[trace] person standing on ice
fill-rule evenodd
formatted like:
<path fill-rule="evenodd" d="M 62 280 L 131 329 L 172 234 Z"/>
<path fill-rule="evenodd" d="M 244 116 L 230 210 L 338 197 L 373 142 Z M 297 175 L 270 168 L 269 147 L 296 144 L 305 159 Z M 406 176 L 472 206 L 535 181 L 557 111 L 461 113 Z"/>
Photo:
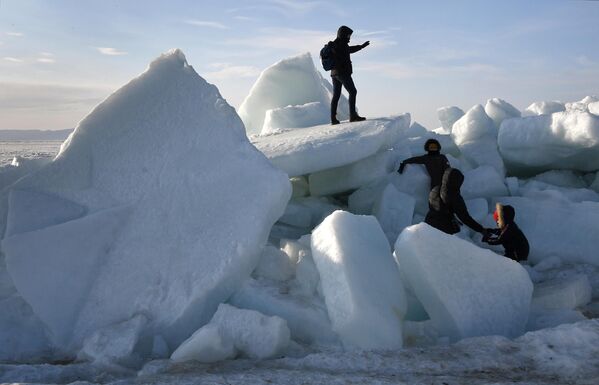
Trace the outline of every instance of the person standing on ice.
<path fill-rule="evenodd" d="M 425 218 L 425 223 L 442 231 L 449 234 L 454 234 L 460 232 L 460 223 L 456 218 L 476 232 L 486 235 L 486 230 L 475 220 L 469 214 L 464 200 L 461 194 L 460 189 L 465 177 L 459 170 L 449 167 L 444 171 L 441 184 L 435 187 L 430 191 L 429 198 L 429 210 Z"/>
<path fill-rule="evenodd" d="M 334 93 L 331 100 L 331 124 L 335 125 L 340 123 L 336 116 L 338 102 L 341 95 L 343 85 L 349 94 L 350 122 L 361 121 L 366 119 L 358 115 L 356 111 L 356 99 L 357 91 L 352 78 L 352 65 L 350 55 L 364 48 L 370 44 L 369 40 L 360 45 L 349 46 L 351 35 L 354 31 L 346 26 L 341 26 L 338 30 L 336 39 L 332 42 L 332 51 L 334 62 L 331 74 Z"/>
<path fill-rule="evenodd" d="M 431 180 L 430 188 L 431 190 L 435 187 L 441 185 L 444 172 L 450 165 L 448 160 L 444 155 L 440 153 L 441 147 L 440 143 L 435 139 L 428 139 L 424 145 L 424 150 L 428 153 L 424 155 L 409 158 L 401 162 L 398 170 L 399 174 L 402 174 L 404 169 L 407 164 L 420 164 L 425 165 L 426 168 Z"/>
<path fill-rule="evenodd" d="M 486 229 L 487 235 L 483 237 L 483 241 L 491 245 L 502 245 L 505 249 L 505 256 L 519 262 L 527 259 L 529 252 L 529 244 L 527 238 L 514 221 L 515 215 L 515 211 L 513 207 L 508 205 L 504 205 L 497 203 L 493 216 L 498 225 L 498 229 Z"/>

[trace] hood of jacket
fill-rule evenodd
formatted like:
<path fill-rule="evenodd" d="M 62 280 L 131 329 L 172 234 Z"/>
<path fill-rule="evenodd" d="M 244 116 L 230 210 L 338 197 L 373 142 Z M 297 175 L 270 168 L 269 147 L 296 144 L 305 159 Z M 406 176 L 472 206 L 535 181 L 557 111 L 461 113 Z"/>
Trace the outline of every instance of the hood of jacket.
<path fill-rule="evenodd" d="M 508 225 L 513 223 L 515 218 L 515 210 L 512 206 L 508 205 L 502 205 L 498 202 L 496 205 L 496 210 L 498 214 L 498 224 L 501 229 L 507 225 Z"/>
<path fill-rule="evenodd" d="M 350 28 L 344 25 L 340 27 L 339 28 L 337 32 L 337 38 L 342 39 L 348 41 L 350 40 L 350 37 L 353 32 L 354 31 Z"/>
<path fill-rule="evenodd" d="M 460 170 L 449 167 L 445 171 L 443 175 L 441 187 L 440 192 L 441 198 L 444 202 L 449 203 L 453 201 L 460 193 L 460 189 L 462 184 L 464 180 L 464 176 Z"/>
<path fill-rule="evenodd" d="M 434 139 L 431 138 L 426 141 L 424 145 L 424 149 L 426 152 L 433 153 L 440 153 L 441 147 L 441 145 L 438 140 Z M 432 144 L 436 144 L 438 148 L 438 150 L 434 151 L 429 151 L 429 145 L 431 145 Z"/>

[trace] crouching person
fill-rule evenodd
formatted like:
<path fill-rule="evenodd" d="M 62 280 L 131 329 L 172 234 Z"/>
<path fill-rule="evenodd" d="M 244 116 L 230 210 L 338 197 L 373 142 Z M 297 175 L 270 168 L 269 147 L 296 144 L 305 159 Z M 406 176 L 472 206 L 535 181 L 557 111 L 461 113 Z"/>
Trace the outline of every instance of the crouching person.
<path fill-rule="evenodd" d="M 464 180 L 464 176 L 459 170 L 449 167 L 444 171 L 441 184 L 433 188 L 429 195 L 429 210 L 425 219 L 426 223 L 448 234 L 454 234 L 460 232 L 460 223 L 456 220 L 456 216 L 461 222 L 475 231 L 485 235 L 485 229 L 475 220 L 469 214 L 460 190 Z"/>
<path fill-rule="evenodd" d="M 502 205 L 497 202 L 495 211 L 493 215 L 498 227 L 497 229 L 487 229 L 483 241 L 491 245 L 502 245 L 505 249 L 505 256 L 516 261 L 523 261 L 527 260 L 529 253 L 529 244 L 527 238 L 514 221 L 515 217 L 515 211 L 513 207 L 508 205 Z"/>

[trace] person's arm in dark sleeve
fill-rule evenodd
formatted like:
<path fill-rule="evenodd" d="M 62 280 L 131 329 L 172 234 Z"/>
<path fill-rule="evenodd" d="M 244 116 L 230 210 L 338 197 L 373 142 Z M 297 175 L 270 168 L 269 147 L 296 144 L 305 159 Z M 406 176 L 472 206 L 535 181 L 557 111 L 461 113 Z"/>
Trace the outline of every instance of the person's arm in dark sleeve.
<path fill-rule="evenodd" d="M 466 205 L 463 199 L 460 194 L 456 199 L 454 206 L 454 211 L 460 221 L 469 227 L 473 230 L 480 233 L 484 233 L 484 229 L 482 225 L 481 225 L 472 218 L 468 212 Z"/>
<path fill-rule="evenodd" d="M 401 175 L 401 172 L 402 174 L 406 164 L 426 164 L 426 155 L 421 155 L 423 156 L 418 156 L 409 158 L 401 162 L 398 171 Z"/>
<path fill-rule="evenodd" d="M 351 53 L 349 54 L 354 53 L 364 48 L 370 44 L 370 43 L 371 42 L 367 41 L 361 45 L 349 46 L 349 51 Z"/>

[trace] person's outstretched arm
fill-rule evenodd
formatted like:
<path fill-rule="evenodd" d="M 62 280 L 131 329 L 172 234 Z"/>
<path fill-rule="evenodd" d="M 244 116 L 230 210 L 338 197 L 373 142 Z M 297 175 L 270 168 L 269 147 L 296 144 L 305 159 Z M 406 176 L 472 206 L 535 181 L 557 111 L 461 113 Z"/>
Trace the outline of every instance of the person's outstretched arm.
<path fill-rule="evenodd" d="M 459 195 L 456 199 L 454 205 L 454 211 L 460 221 L 469 227 L 473 230 L 480 233 L 484 233 L 484 229 L 482 225 L 480 225 L 477 221 L 472 218 L 468 212 L 466 205 L 463 198 Z"/>
<path fill-rule="evenodd" d="M 349 46 L 349 51 L 350 53 L 354 53 L 368 46 L 370 43 L 371 42 L 367 41 L 366 42 L 360 45 Z"/>
<path fill-rule="evenodd" d="M 426 164 L 426 156 L 428 155 L 423 155 L 421 156 L 417 156 L 409 158 L 401 162 L 398 171 L 401 175 L 402 174 L 406 164 Z"/>

